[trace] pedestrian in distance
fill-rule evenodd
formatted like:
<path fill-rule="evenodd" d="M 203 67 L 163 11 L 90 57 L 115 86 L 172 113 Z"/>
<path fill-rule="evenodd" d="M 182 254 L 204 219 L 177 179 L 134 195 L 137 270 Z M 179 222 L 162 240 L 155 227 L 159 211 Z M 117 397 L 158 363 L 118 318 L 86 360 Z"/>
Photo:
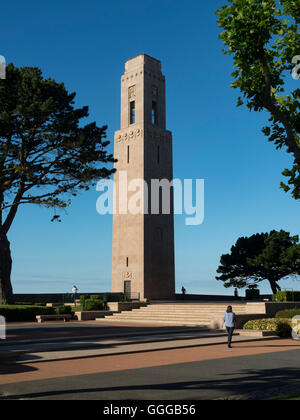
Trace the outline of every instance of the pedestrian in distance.
<path fill-rule="evenodd" d="M 223 321 L 222 328 L 224 327 L 224 323 L 228 333 L 228 348 L 232 348 L 231 344 L 232 340 L 233 333 L 235 328 L 236 320 L 236 316 L 234 312 L 232 310 L 232 306 L 228 306 L 223 318 Z"/>
<path fill-rule="evenodd" d="M 75 306 L 76 306 L 76 298 L 78 290 L 76 286 L 77 285 L 73 285 L 72 291 L 73 295 L 73 298 Z"/>

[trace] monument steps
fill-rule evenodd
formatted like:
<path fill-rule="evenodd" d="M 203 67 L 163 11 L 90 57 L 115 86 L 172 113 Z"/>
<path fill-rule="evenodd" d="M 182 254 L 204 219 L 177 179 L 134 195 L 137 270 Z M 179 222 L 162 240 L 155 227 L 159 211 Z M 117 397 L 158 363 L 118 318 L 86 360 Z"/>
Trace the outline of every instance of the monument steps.
<path fill-rule="evenodd" d="M 179 308 L 181 309 L 164 309 L 166 310 L 159 309 L 155 310 L 155 309 L 148 310 L 144 310 L 134 309 L 132 311 L 134 314 L 135 312 L 142 313 L 182 313 L 191 312 L 204 314 L 205 313 L 209 313 L 214 310 L 214 313 L 224 313 L 226 310 L 226 308 L 220 309 L 209 308 L 205 309 L 192 309 L 186 308 L 188 309 L 183 309 Z M 246 309 L 237 309 L 233 311 L 238 314 L 245 313 L 246 313 Z"/>
<path fill-rule="evenodd" d="M 160 324 L 164 324 L 178 326 L 192 326 L 202 328 L 208 331 L 209 327 L 206 323 L 202 324 L 197 322 L 187 321 L 178 321 L 162 320 L 158 320 L 140 319 L 136 320 L 128 319 L 123 319 L 113 318 L 109 319 L 106 317 L 104 318 L 97 318 L 96 321 L 102 322 L 106 322 L 111 323 L 111 322 L 128 324 L 126 323 L 135 323 L 133 324 L 140 323 Z"/>
<path fill-rule="evenodd" d="M 178 325 L 197 326 L 201 326 L 205 328 L 209 328 L 212 318 L 222 318 L 228 304 L 226 303 L 219 304 L 219 303 L 181 303 L 152 303 L 147 306 L 142 307 L 138 309 L 134 309 L 130 311 L 123 311 L 119 313 L 115 313 L 104 318 L 98 319 L 99 321 L 118 322 L 147 323 L 161 323 Z M 232 304 L 234 312 L 237 314 L 246 314 L 246 304 Z"/>
<path fill-rule="evenodd" d="M 201 321 L 209 321 L 210 317 L 209 316 L 205 317 L 202 316 L 200 317 L 196 315 L 163 315 L 157 314 L 159 315 L 155 315 L 143 316 L 143 319 L 163 319 L 167 320 L 171 319 L 178 320 L 192 320 L 197 321 L 201 318 Z M 141 319 L 141 315 L 123 314 L 114 314 L 113 316 L 114 318 L 123 319 Z"/>

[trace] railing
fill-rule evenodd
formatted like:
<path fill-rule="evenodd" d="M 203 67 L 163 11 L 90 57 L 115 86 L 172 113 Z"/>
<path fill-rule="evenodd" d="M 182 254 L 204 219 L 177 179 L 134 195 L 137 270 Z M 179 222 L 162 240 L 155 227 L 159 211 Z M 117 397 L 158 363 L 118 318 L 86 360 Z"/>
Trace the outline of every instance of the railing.
<path fill-rule="evenodd" d="M 62 304 L 69 303 L 75 303 L 75 299 L 79 299 L 79 297 L 77 293 L 76 294 L 72 293 L 66 293 L 62 295 L 62 302 L 61 302 Z"/>

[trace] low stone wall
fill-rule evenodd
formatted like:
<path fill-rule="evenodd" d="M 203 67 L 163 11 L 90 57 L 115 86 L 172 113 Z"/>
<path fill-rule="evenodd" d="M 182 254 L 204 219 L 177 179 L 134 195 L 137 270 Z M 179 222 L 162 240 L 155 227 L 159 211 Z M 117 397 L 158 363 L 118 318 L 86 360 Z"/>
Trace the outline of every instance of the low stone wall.
<path fill-rule="evenodd" d="M 241 297 L 228 296 L 220 295 L 210 295 L 190 294 L 186 294 L 184 295 L 180 294 L 176 294 L 174 298 L 178 301 L 223 301 L 227 302 L 232 301 L 239 301 L 243 298 Z"/>
<path fill-rule="evenodd" d="M 115 312 L 128 311 L 133 309 L 137 309 L 141 307 L 147 306 L 147 303 L 139 302 L 108 302 L 107 304 L 109 310 Z"/>
<path fill-rule="evenodd" d="M 236 296 L 216 295 L 192 294 L 188 294 L 184 295 L 180 294 L 176 294 L 175 299 L 179 301 L 214 301 L 227 302 L 242 301 L 246 301 L 245 296 L 241 296 L 235 297 Z M 273 295 L 260 295 L 260 300 L 267 299 L 271 299 Z"/>
<path fill-rule="evenodd" d="M 97 318 L 102 318 L 108 315 L 112 315 L 114 313 L 124 311 L 129 311 L 133 309 L 137 309 L 143 306 L 148 306 L 144 303 L 136 302 L 108 302 L 108 310 L 100 311 L 87 311 L 75 312 L 75 315 L 79 321 L 83 321 L 94 320 Z"/>
<path fill-rule="evenodd" d="M 300 302 L 248 302 L 246 306 L 246 313 L 249 314 L 261 314 L 266 316 L 266 317 L 270 318 L 275 316 L 277 312 L 288 309 L 300 308 Z"/>
<path fill-rule="evenodd" d="M 242 329 L 244 324 L 248 321 L 251 320 L 266 318 L 267 316 L 263 314 L 243 314 L 239 315 L 236 315 L 236 321 L 235 328 L 238 329 Z M 211 330 L 212 329 L 222 329 L 223 320 L 223 317 L 212 317 L 210 325 Z"/>
<path fill-rule="evenodd" d="M 85 321 L 94 320 L 97 318 L 102 318 L 108 315 L 111 315 L 115 312 L 111 311 L 83 311 L 79 312 L 75 312 L 75 317 L 76 315 L 77 320 L 81 321 Z"/>

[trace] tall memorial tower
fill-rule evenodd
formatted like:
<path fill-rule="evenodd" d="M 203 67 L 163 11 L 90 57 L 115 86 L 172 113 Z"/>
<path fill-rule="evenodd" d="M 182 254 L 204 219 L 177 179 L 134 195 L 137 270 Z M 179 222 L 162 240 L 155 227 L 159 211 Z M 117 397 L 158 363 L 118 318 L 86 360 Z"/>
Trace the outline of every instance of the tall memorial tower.
<path fill-rule="evenodd" d="M 172 147 L 172 134 L 166 128 L 165 78 L 162 73 L 160 61 L 145 54 L 142 54 L 129 60 L 125 63 L 125 72 L 121 78 L 121 129 L 115 133 L 114 146 L 114 154 L 117 161 L 115 165 L 114 186 L 113 246 L 112 251 L 112 292 L 124 292 L 136 297 L 138 293 L 141 299 L 175 299 L 174 251 L 174 232 L 173 193 L 172 188 L 169 201 L 170 212 L 162 211 L 162 191 L 160 187 L 159 202 L 155 202 L 151 193 L 151 181 L 173 180 Z M 139 189 L 141 199 L 139 203 L 140 211 L 130 209 L 130 200 L 134 200 Z"/>

